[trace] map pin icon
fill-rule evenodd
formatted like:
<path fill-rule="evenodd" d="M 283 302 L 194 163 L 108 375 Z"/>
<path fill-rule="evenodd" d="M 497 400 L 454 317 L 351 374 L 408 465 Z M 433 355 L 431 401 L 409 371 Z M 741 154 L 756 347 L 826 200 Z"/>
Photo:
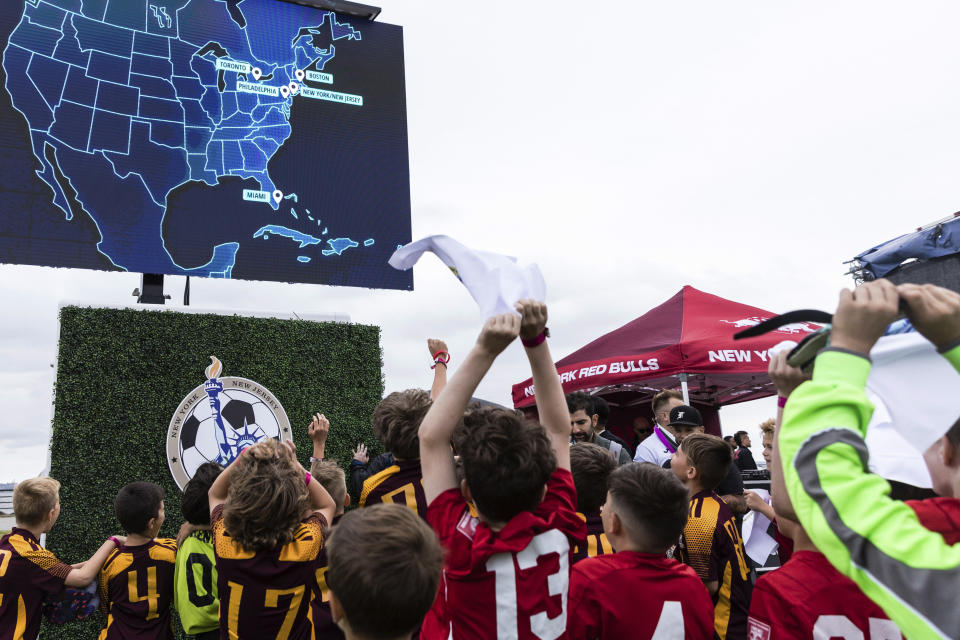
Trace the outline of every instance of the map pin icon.
<path fill-rule="evenodd" d="M 273 193 L 273 197 L 274 201 L 279 205 L 283 198 L 283 192 L 279 190 L 275 190 Z"/>
<path fill-rule="evenodd" d="M 295 72 L 296 77 L 299 82 L 303 82 L 305 76 L 305 72 L 301 69 L 297 69 Z"/>
<path fill-rule="evenodd" d="M 299 91 L 299 84 L 296 82 L 290 82 L 289 87 L 290 92 L 292 95 L 296 95 Z"/>
<path fill-rule="evenodd" d="M 254 67 L 251 71 L 251 73 L 255 81 L 259 81 L 262 76 L 262 70 L 259 68 Z"/>
<path fill-rule="evenodd" d="M 280 87 L 280 92 L 283 98 L 285 99 L 289 96 L 290 92 L 290 88 L 289 87 L 285 85 Z"/>

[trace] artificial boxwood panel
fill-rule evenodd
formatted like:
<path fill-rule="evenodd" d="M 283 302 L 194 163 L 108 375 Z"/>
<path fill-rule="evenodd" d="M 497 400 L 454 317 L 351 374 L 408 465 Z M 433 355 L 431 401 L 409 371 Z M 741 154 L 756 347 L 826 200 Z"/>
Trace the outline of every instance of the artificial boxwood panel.
<path fill-rule="evenodd" d="M 122 533 L 112 510 L 115 493 L 126 483 L 141 480 L 157 483 L 166 489 L 166 521 L 160 536 L 175 537 L 181 523 L 180 492 L 170 474 L 165 455 L 165 441 L 169 422 L 182 399 L 204 380 L 204 370 L 214 354 L 224 363 L 223 376 L 240 376 L 264 384 L 281 403 L 289 417 L 300 460 L 306 467 L 313 446 L 305 429 L 313 412 L 325 413 L 332 425 L 325 456 L 339 459 L 346 469 L 356 442 L 363 440 L 375 449 L 379 446 L 372 434 L 370 416 L 383 394 L 382 363 L 378 326 L 154 311 L 64 307 L 59 315 L 61 321 L 51 455 L 51 476 L 61 481 L 61 516 L 47 539 L 48 546 L 63 562 L 74 563 L 87 559 L 109 535 Z M 99 613 L 86 622 L 59 627 L 44 624 L 43 639 L 96 638 L 103 621 Z"/>

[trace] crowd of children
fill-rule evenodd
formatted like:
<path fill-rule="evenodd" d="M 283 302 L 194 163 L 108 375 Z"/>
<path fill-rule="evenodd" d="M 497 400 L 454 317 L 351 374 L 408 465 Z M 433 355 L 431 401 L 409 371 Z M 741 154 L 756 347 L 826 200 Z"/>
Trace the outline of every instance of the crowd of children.
<path fill-rule="evenodd" d="M 157 537 L 165 518 L 163 489 L 147 481 L 125 485 L 115 497 L 115 515 L 126 536 L 112 536 L 85 562 L 67 566 L 39 544 L 59 516 L 58 482 L 49 478 L 29 479 L 15 487 L 16 527 L 0 541 L 0 640 L 33 640 L 39 634 L 44 598 L 96 582 L 105 621 L 99 640 L 173 639 L 173 610 L 189 638 L 322 640 L 329 639 L 646 639 L 895 638 L 960 637 L 953 587 L 960 585 L 960 501 L 954 496 L 960 471 L 960 421 L 924 455 L 942 498 L 920 503 L 893 503 L 883 480 L 866 472 L 862 435 L 869 409 L 863 396 L 870 348 L 904 299 L 914 324 L 960 370 L 960 295 L 934 287 L 897 287 L 881 281 L 841 296 L 831 348 L 818 358 L 812 381 L 780 354 L 771 359 L 770 374 L 783 401 L 777 420 L 763 425 L 764 456 L 771 471 L 772 504 L 747 491 L 747 506 L 777 521 L 785 565 L 757 579 L 745 553 L 738 519 L 716 490 L 732 467 L 732 448 L 719 438 L 694 431 L 677 438 L 676 451 L 665 465 L 620 462 L 609 448 L 571 439 L 572 416 L 547 344 L 547 309 L 541 301 L 521 300 L 514 313 L 492 317 L 448 383 L 446 345 L 431 343 L 435 377 L 432 394 L 411 390 L 387 395 L 373 415 L 374 430 L 389 452 L 371 461 L 359 446 L 349 473 L 323 456 L 331 424 L 318 413 L 307 428 L 314 445 L 307 472 L 291 444 L 267 439 L 247 448 L 227 467 L 202 464 L 184 490 L 181 502 L 185 524 L 178 540 Z M 535 384 L 539 423 L 504 408 L 472 405 L 472 395 L 500 353 L 518 337 L 523 343 Z M 349 512 L 348 480 L 360 504 Z M 691 409 L 680 405 L 670 409 L 671 420 Z"/>

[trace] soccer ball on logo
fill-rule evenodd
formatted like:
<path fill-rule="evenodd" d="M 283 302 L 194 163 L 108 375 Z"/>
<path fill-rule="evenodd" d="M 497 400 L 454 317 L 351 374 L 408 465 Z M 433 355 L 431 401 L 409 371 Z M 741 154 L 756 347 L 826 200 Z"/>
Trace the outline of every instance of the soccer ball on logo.
<path fill-rule="evenodd" d="M 220 412 L 227 434 L 227 443 L 237 452 L 265 438 L 280 438 L 280 426 L 276 416 L 256 395 L 240 389 L 229 389 L 219 392 Z M 191 478 L 199 466 L 206 462 L 217 462 L 224 465 L 228 463 L 221 453 L 217 438 L 218 427 L 209 402 L 205 399 L 198 403 L 189 417 L 184 420 L 179 439 L 180 456 L 185 472 Z"/>

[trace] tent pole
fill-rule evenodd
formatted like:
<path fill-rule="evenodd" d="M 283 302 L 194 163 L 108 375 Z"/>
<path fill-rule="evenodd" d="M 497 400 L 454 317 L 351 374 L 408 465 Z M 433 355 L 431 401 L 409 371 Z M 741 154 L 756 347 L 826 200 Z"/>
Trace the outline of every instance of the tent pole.
<path fill-rule="evenodd" d="M 681 383 L 681 389 L 683 397 L 684 404 L 689 405 L 690 404 L 689 400 L 688 377 L 688 373 L 681 373 L 679 375 Z"/>

